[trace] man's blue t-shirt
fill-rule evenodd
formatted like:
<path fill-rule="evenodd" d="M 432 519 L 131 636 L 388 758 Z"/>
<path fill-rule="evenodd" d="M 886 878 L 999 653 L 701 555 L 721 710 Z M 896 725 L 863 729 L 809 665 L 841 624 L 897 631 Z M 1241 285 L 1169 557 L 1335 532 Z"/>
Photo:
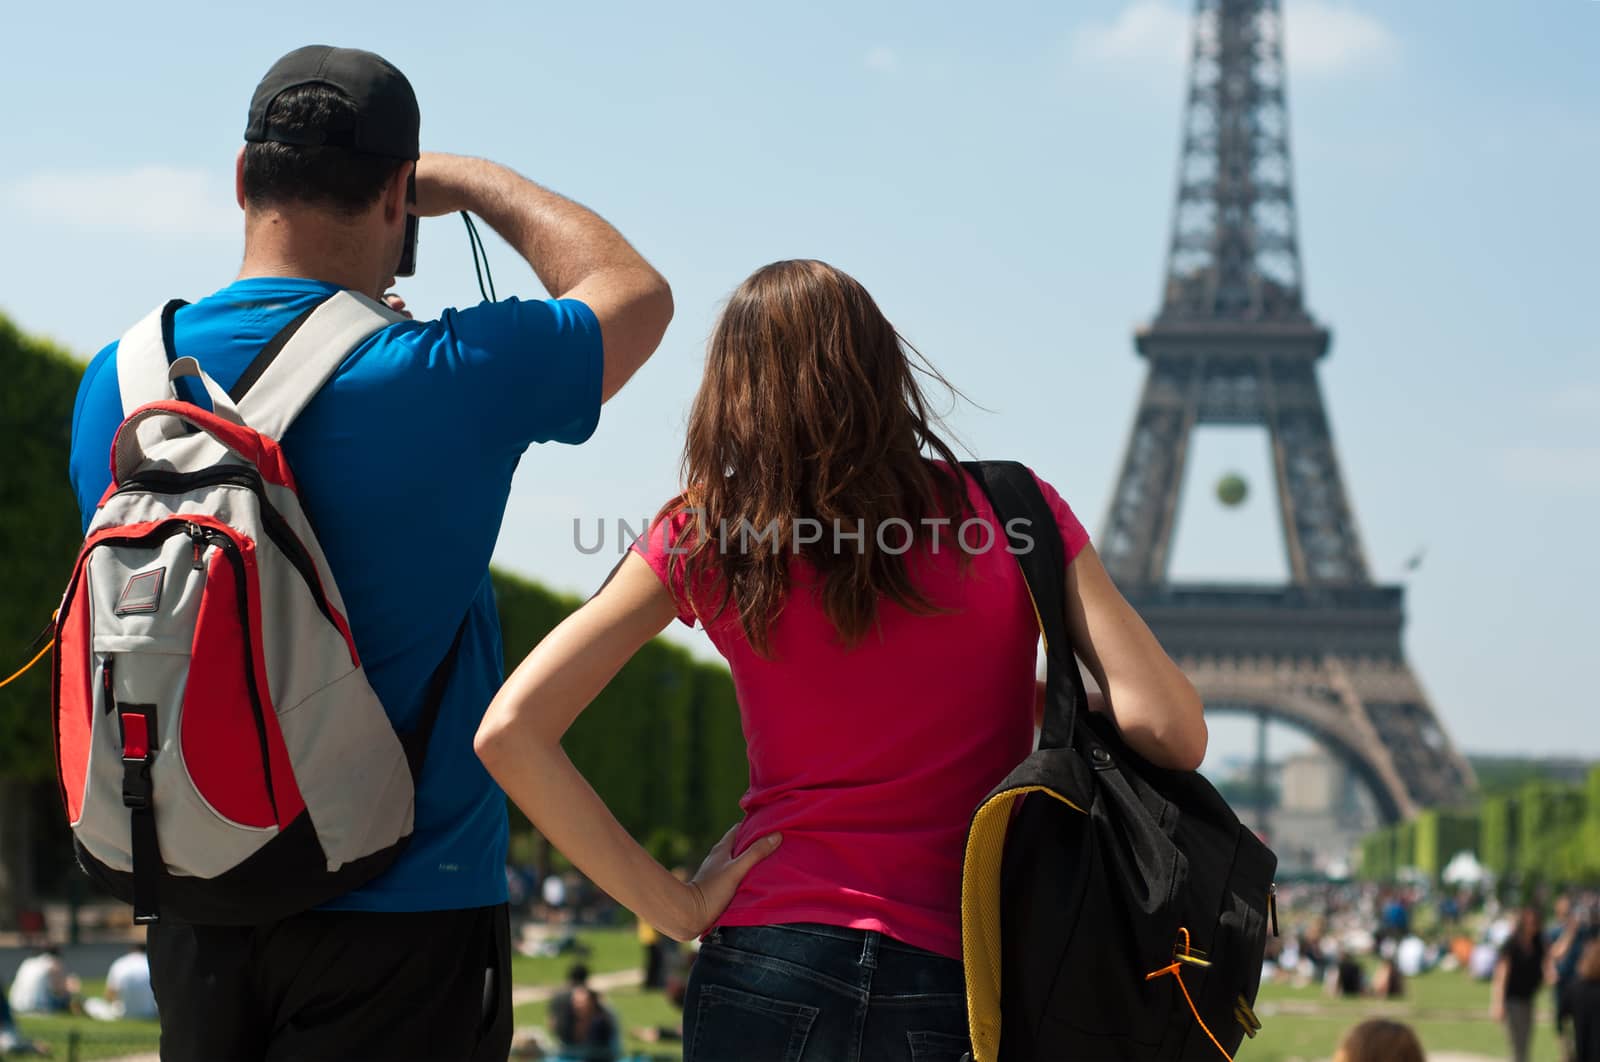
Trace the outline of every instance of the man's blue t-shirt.
<path fill-rule="evenodd" d="M 530 442 L 580 443 L 589 438 L 599 419 L 603 355 L 599 322 L 582 302 L 506 300 L 385 327 L 361 345 L 308 405 L 282 441 L 307 511 L 341 593 L 366 675 L 399 732 L 409 730 L 418 715 L 427 680 L 447 651 L 465 616 L 466 627 L 418 788 L 413 839 L 394 866 L 382 876 L 327 906 L 337 909 L 395 911 L 461 909 L 505 902 L 506 799 L 475 757 L 471 739 L 503 676 L 500 630 L 488 569 L 517 462 Z M 230 388 L 271 338 L 292 319 L 338 289 L 320 281 L 288 278 L 243 279 L 176 313 L 173 344 L 178 356 L 193 356 L 223 388 Z M 70 473 L 86 529 L 110 481 L 109 456 L 114 433 L 123 418 L 113 343 L 93 358 L 81 383 L 74 412 Z M 209 405 L 198 387 L 184 397 Z"/>

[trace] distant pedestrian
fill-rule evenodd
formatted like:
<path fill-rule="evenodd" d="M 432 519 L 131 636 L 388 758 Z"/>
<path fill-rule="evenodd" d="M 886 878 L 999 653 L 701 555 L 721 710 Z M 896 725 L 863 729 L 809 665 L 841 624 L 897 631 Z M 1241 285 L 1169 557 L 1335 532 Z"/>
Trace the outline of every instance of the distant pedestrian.
<path fill-rule="evenodd" d="M 1590 903 L 1575 910 L 1566 902 L 1564 911 L 1558 909 L 1558 921 L 1547 938 L 1552 941 L 1547 957 L 1552 972 L 1556 1002 L 1554 1010 L 1558 1037 L 1563 1044 L 1570 1044 L 1574 1034 L 1572 1028 L 1574 1017 L 1571 1006 L 1582 958 L 1591 942 L 1600 940 L 1600 912 Z"/>
<path fill-rule="evenodd" d="M 1600 939 L 1592 939 L 1586 946 L 1578 963 L 1575 977 L 1566 987 L 1564 995 L 1565 1010 L 1571 1015 L 1573 1029 L 1572 1062 L 1600 1062 Z"/>
<path fill-rule="evenodd" d="M 1334 1055 L 1333 1062 L 1425 1062 L 1425 1055 L 1421 1044 L 1413 1030 L 1405 1024 L 1387 1019 L 1369 1019 L 1355 1026 L 1346 1033 Z"/>
<path fill-rule="evenodd" d="M 1535 996 L 1543 982 L 1546 948 L 1539 912 L 1530 906 L 1522 909 L 1511 935 L 1502 947 L 1494 974 L 1491 1011 L 1496 1020 L 1505 1022 L 1513 1062 L 1528 1062 L 1533 1026 L 1533 1009 Z"/>

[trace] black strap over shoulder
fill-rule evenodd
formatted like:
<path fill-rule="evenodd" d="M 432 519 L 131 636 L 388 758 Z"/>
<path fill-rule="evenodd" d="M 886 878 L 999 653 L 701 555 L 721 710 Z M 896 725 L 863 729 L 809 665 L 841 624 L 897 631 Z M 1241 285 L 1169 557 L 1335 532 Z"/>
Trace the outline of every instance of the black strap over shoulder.
<path fill-rule="evenodd" d="M 449 649 L 429 679 L 422 708 L 415 726 L 400 737 L 413 781 L 414 787 L 419 784 L 429 745 L 454 669 L 468 621 L 465 617 L 456 633 Z"/>
<path fill-rule="evenodd" d="M 229 396 L 235 404 L 239 403 L 250 388 L 273 362 L 298 330 L 325 301 L 325 297 L 319 299 L 301 313 L 297 315 L 273 336 L 246 368 L 229 391 Z"/>
<path fill-rule="evenodd" d="M 1066 561 L 1060 533 L 1052 512 L 1029 468 L 1017 462 L 1007 461 L 962 462 L 962 467 L 977 479 L 1001 523 L 1011 551 L 1023 571 L 1045 641 L 1047 666 L 1045 711 L 1040 748 L 1066 748 L 1072 745 L 1077 714 L 1087 708 L 1087 699 L 1066 620 Z"/>

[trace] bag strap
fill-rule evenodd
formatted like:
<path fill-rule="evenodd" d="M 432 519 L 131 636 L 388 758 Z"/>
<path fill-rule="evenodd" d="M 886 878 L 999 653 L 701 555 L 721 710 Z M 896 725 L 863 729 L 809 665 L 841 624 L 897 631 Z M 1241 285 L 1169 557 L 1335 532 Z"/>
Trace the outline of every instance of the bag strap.
<path fill-rule="evenodd" d="M 1066 559 L 1055 517 L 1028 467 L 1013 461 L 963 462 L 961 467 L 974 476 L 994 510 L 1024 576 L 1045 645 L 1047 667 L 1045 713 L 1039 748 L 1064 748 L 1071 747 L 1078 713 L 1087 710 L 1087 698 L 1066 621 Z"/>
<path fill-rule="evenodd" d="M 115 357 L 119 390 L 124 418 L 143 405 L 172 398 L 168 375 L 170 363 L 175 359 L 172 346 L 173 319 L 177 310 L 188 304 L 183 300 L 172 300 L 154 310 L 125 333 L 118 342 Z"/>
<path fill-rule="evenodd" d="M 246 368 L 229 391 L 229 395 L 233 402 L 238 403 L 280 353 L 289 340 L 326 299 L 320 299 L 291 320 L 273 336 Z"/>
<path fill-rule="evenodd" d="M 246 424 L 266 436 L 280 441 L 298 415 L 357 347 L 378 330 L 407 318 L 372 299 L 347 289 L 339 291 L 318 305 L 275 352 L 270 343 L 261 357 L 246 370 L 254 376 L 237 404 Z"/>
<path fill-rule="evenodd" d="M 379 329 L 406 318 L 390 308 L 356 292 L 343 289 L 296 316 L 273 336 L 227 393 L 245 424 L 273 439 L 280 439 L 297 416 L 358 345 Z M 171 300 L 134 325 L 119 341 L 116 356 L 119 389 L 124 419 L 141 406 L 174 398 L 172 367 L 180 361 L 173 345 L 173 324 L 177 310 L 188 304 L 183 300 Z M 216 406 L 218 389 L 197 368 L 179 374 L 200 377 Z"/>

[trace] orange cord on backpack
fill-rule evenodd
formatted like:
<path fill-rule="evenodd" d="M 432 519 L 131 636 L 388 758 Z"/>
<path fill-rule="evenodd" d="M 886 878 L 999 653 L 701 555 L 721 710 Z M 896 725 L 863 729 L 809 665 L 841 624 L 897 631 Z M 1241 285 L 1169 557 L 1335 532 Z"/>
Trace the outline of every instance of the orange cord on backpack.
<path fill-rule="evenodd" d="M 0 680 L 0 689 L 23 675 L 48 653 L 55 643 L 52 637 L 32 659 L 19 670 L 3 680 Z"/>
<path fill-rule="evenodd" d="M 1181 977 L 1181 966 L 1185 963 L 1201 965 L 1210 965 L 1204 959 L 1196 956 L 1191 947 L 1190 935 L 1186 927 L 1180 927 L 1179 931 L 1182 935 L 1182 950 L 1180 954 L 1175 950 L 1175 960 L 1172 964 L 1147 974 L 1146 981 L 1170 974 L 1177 982 L 1196 1022 L 1227 1062 L 1233 1062 L 1233 1058 L 1211 1032 L 1199 1014 L 1198 1010 Z"/>
<path fill-rule="evenodd" d="M 0 682 L 1 689 L 23 675 L 48 653 L 55 643 L 55 638 L 51 637 L 31 660 L 20 669 Z M 41 631 L 35 639 L 35 643 L 48 632 L 52 629 L 59 615 L 59 609 L 52 612 L 51 624 Z"/>

